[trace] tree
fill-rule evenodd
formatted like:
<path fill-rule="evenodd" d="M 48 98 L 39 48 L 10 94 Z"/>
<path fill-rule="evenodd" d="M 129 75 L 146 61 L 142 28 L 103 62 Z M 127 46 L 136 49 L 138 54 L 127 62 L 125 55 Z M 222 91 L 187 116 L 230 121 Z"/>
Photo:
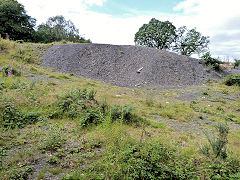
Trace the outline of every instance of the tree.
<path fill-rule="evenodd" d="M 1 36 L 5 38 L 7 33 L 9 35 L 11 39 L 18 40 L 22 39 L 20 40 L 30 41 L 33 39 L 34 33 L 34 28 L 36 21 L 35 19 L 27 15 L 23 5 L 19 3 L 15 0 L 0 0 L 0 32 Z"/>
<path fill-rule="evenodd" d="M 90 42 L 90 40 L 86 40 L 82 37 L 79 35 L 79 31 L 75 26 L 71 20 L 64 20 L 66 19 L 62 16 L 57 16 L 53 17 L 50 17 L 45 24 L 42 24 L 38 26 L 36 41 L 40 42 L 49 43 L 49 42 L 65 40 L 73 42 Z"/>
<path fill-rule="evenodd" d="M 203 36 L 202 37 L 201 33 L 197 32 L 195 28 L 190 30 L 188 30 L 186 26 L 182 26 L 176 31 L 177 36 L 173 50 L 183 55 L 189 56 L 195 53 L 198 53 L 206 51 L 208 49 L 209 37 Z"/>
<path fill-rule="evenodd" d="M 159 49 L 171 49 L 171 45 L 174 41 L 176 38 L 176 31 L 175 33 L 176 28 L 171 22 L 167 21 L 162 22 L 154 18 L 152 18 L 148 24 L 144 24 L 135 35 L 135 39 L 134 40 L 137 45 L 139 45 L 156 48 Z"/>
<path fill-rule="evenodd" d="M 209 37 L 203 36 L 202 37 L 201 33 L 197 32 L 195 28 L 190 30 L 187 29 L 186 26 L 183 26 L 178 29 L 170 22 L 169 21 L 165 21 L 163 22 L 153 18 L 148 24 L 144 24 L 135 35 L 134 41 L 138 45 L 156 48 L 159 49 L 163 49 L 172 50 L 179 53 L 183 55 L 189 56 L 195 53 L 198 53 L 203 52 L 208 49 Z"/>

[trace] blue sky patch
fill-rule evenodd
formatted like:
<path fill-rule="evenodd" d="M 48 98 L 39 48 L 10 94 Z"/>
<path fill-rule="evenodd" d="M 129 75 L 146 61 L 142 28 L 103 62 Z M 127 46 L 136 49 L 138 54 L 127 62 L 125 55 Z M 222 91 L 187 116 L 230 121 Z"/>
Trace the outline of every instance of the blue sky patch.
<path fill-rule="evenodd" d="M 173 13 L 173 7 L 175 6 L 183 0 L 108 0 L 102 5 L 104 6 L 95 6 L 89 7 L 89 10 L 100 13 L 109 14 L 113 16 L 118 16 L 135 15 L 142 12 L 150 12 L 169 13 Z"/>

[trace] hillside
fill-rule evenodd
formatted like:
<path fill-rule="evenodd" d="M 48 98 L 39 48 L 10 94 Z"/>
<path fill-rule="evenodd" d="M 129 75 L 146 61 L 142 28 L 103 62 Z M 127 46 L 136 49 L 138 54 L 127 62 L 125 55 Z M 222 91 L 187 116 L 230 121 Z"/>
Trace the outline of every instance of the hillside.
<path fill-rule="evenodd" d="M 19 179 L 29 180 L 54 179 L 70 180 L 87 179 L 213 179 L 240 179 L 240 86 L 228 86 L 223 82 L 207 79 L 207 83 L 201 84 L 208 77 L 214 77 L 214 74 L 204 74 L 206 67 L 195 60 L 167 52 L 144 48 L 128 46 L 94 45 L 88 59 L 86 54 L 89 50 L 91 45 L 63 45 L 20 43 L 7 40 L 0 40 L 0 47 L 0 179 L 6 180 Z M 162 88 L 131 88 L 145 78 L 149 81 L 149 86 L 156 84 Z M 195 81 L 183 74 L 191 75 L 186 68 L 194 67 L 197 75 Z M 173 84 L 181 82 L 173 78 L 179 76 L 184 85 L 171 88 L 167 80 Z M 97 78 L 105 82 L 114 80 L 120 85 L 129 87 L 113 86 L 95 79 Z M 154 73 L 162 74 L 157 70 L 169 73 L 158 80 Z M 114 74 L 114 67 L 110 65 L 113 59 L 118 68 Z M 72 72 L 71 67 L 76 70 L 75 74 L 57 72 Z M 46 61 L 39 60 L 43 53 Z M 143 60 L 148 54 L 150 61 Z M 121 65 L 129 76 L 124 75 Z M 134 58 L 139 58 L 142 64 L 138 63 Z M 86 73 L 76 77 L 77 72 Z M 239 81 L 240 75 L 235 75 L 235 79 Z M 159 57 L 163 58 L 161 62 L 155 60 Z M 135 72 L 142 67 L 140 74 Z M 169 64 L 177 69 L 168 68 Z M 132 58 L 132 65 L 127 57 Z M 163 57 L 170 59 L 168 63 Z M 123 79 L 129 80 L 129 85 Z"/>
<path fill-rule="evenodd" d="M 85 78 L 96 79 L 119 86 L 134 87 L 165 86 L 174 86 L 179 85 L 183 86 L 188 85 L 201 84 L 206 83 L 207 79 L 218 78 L 215 72 L 209 72 L 206 66 L 200 61 L 196 59 L 190 58 L 166 51 L 143 47 L 131 46 L 124 46 L 101 44 L 59 44 L 53 46 L 47 50 L 43 57 L 43 61 L 42 66 L 53 68 L 64 73 L 73 73 L 85 77 Z"/>

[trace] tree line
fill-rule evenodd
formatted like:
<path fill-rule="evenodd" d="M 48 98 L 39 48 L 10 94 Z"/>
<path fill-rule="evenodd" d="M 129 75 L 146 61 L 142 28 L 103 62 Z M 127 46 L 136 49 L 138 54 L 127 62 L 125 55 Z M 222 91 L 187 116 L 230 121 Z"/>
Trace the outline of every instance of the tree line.
<path fill-rule="evenodd" d="M 136 45 L 138 45 L 150 47 L 160 49 L 170 50 L 179 53 L 179 54 L 189 56 L 196 53 L 204 52 L 208 50 L 209 38 L 208 36 L 202 36 L 200 32 L 196 31 L 196 28 L 188 30 L 186 26 L 183 26 L 177 29 L 171 22 L 167 21 L 160 21 L 154 18 L 152 18 L 148 24 L 143 24 L 135 35 L 134 42 L 135 40 Z"/>
<path fill-rule="evenodd" d="M 17 0 L 0 0 L 0 35 L 4 38 L 10 38 L 14 40 L 21 40 L 33 42 L 48 43 L 65 40 L 68 41 L 80 43 L 91 42 L 90 40 L 87 40 L 81 36 L 80 37 L 79 30 L 75 26 L 71 20 L 66 20 L 63 16 L 59 16 L 51 17 L 46 22 L 36 26 L 36 20 L 28 15 L 25 10 L 23 5 L 17 2 Z M 177 29 L 171 22 L 167 21 L 160 21 L 154 18 L 152 18 L 148 24 L 143 24 L 135 35 L 134 42 L 138 45 L 167 50 L 173 51 L 183 55 L 190 56 L 193 54 L 206 51 L 208 48 L 209 41 L 209 37 L 201 35 L 195 28 L 189 30 L 185 25 Z"/>
<path fill-rule="evenodd" d="M 9 38 L 15 40 L 22 40 L 30 42 L 50 43 L 56 41 L 60 41 L 64 40 L 73 42 L 84 43 L 90 43 L 91 41 L 86 39 L 79 34 L 79 30 L 75 26 L 71 20 L 65 20 L 64 16 L 60 16 L 50 17 L 47 22 L 40 25 L 36 26 L 36 20 L 27 14 L 25 10 L 23 5 L 19 3 L 15 0 L 0 0 L 0 33 L 1 37 L 5 38 Z"/>

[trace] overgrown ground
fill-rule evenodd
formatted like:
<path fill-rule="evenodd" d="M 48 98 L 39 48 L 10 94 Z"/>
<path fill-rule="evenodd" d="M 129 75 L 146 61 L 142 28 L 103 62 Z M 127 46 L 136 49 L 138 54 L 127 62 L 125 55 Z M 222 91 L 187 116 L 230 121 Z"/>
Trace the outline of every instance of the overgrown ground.
<path fill-rule="evenodd" d="M 132 89 L 112 86 L 96 81 L 74 76 L 74 74 L 61 74 L 51 69 L 39 67 L 41 52 L 51 45 L 21 44 L 0 40 L 0 64 L 2 68 L 0 78 L 0 162 L 0 179 L 158 179 L 240 179 L 240 86 L 227 86 L 223 84 L 209 81 L 206 85 L 172 89 L 153 88 L 149 90 Z M 209 142 L 205 135 L 206 131 L 210 133 Z M 210 132 L 214 128 L 222 131 Z M 13 75 L 7 75 L 12 68 Z M 215 139 L 210 134 L 216 134 Z"/>

